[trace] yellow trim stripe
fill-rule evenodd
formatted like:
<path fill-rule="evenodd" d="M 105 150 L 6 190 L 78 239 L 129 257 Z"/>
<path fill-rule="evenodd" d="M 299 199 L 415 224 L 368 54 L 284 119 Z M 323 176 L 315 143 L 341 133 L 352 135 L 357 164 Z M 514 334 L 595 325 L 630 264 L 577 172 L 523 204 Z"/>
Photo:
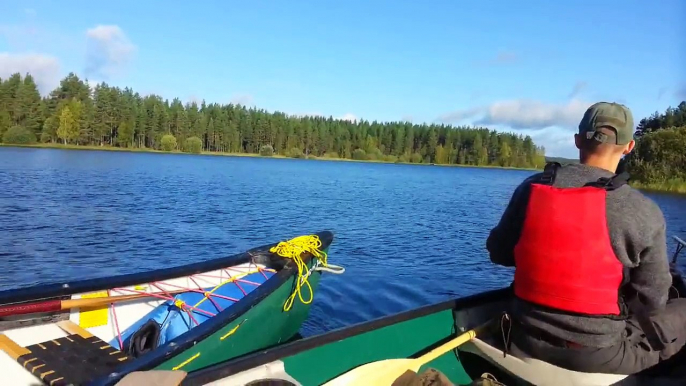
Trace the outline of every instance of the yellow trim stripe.
<path fill-rule="evenodd" d="M 201 355 L 198 353 L 196 354 L 180 364 L 172 368 L 172 370 L 177 370 L 181 368 L 189 363 Z"/>

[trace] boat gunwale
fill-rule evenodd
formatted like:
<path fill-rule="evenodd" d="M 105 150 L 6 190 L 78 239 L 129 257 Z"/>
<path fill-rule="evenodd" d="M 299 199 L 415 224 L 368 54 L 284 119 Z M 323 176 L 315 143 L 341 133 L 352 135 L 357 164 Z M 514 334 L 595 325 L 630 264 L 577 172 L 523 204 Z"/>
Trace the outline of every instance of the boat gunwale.
<path fill-rule="evenodd" d="M 130 372 L 150 370 L 190 348 L 235 320 L 269 296 L 299 272 L 295 262 L 289 259 L 283 267 L 268 280 L 242 298 L 231 307 L 225 309 L 203 323 L 128 363 L 124 363 L 110 372 L 90 381 L 88 385 L 113 385 Z M 24 302 L 28 293 L 44 293 L 49 290 L 63 290 L 60 294 L 48 296 L 52 298 L 101 289 L 105 283 L 110 287 L 135 285 L 143 282 L 163 280 L 223 268 L 229 263 L 240 263 L 251 260 L 251 253 L 267 251 L 279 242 L 275 242 L 254 248 L 232 256 L 153 271 L 120 275 L 115 277 L 90 279 L 74 282 L 75 286 L 69 285 L 68 290 L 61 283 L 0 292 L 0 300 L 16 291 L 23 295 Z M 322 231 L 315 233 L 322 242 L 321 250 L 327 250 L 333 242 L 334 234 L 330 231 Z M 314 257 L 311 253 L 305 253 L 301 257 L 308 266 Z M 43 300 L 33 298 L 27 300 Z"/>
<path fill-rule="evenodd" d="M 139 284 L 176 278 L 207 272 L 250 261 L 253 253 L 266 251 L 279 243 L 275 242 L 252 248 L 243 252 L 228 256 L 172 267 L 113 276 L 92 278 L 62 283 L 53 283 L 22 288 L 11 289 L 0 291 L 0 306 L 21 304 L 26 302 L 50 300 L 81 293 L 91 292 L 116 287 L 125 287 Z M 322 240 L 322 246 L 331 244 L 334 234 L 330 231 L 322 231 L 315 234 Z M 293 264 L 290 260 L 282 270 Z M 312 257 L 307 253 L 308 258 Z"/>
<path fill-rule="evenodd" d="M 332 330 L 324 333 L 300 339 L 296 341 L 260 350 L 206 367 L 189 373 L 181 384 L 183 386 L 198 386 L 230 376 L 262 365 L 307 351 L 314 348 L 414 319 L 423 317 L 447 310 L 457 311 L 463 309 L 467 309 L 502 300 L 511 296 L 511 287 L 505 287 L 463 297 L 455 298 L 423 306 Z"/>

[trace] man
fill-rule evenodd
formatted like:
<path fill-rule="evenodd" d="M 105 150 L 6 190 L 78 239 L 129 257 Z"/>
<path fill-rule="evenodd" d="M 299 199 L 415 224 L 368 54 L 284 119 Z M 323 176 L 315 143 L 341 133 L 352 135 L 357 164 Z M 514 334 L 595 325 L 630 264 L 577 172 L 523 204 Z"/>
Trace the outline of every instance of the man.
<path fill-rule="evenodd" d="M 515 191 L 499 223 L 491 232 L 486 243 L 493 263 L 515 267 L 514 296 L 511 312 L 513 321 L 512 344 L 529 355 L 570 370 L 622 374 L 632 374 L 651 367 L 672 356 L 686 343 L 686 300 L 667 301 L 672 281 L 666 248 L 666 226 L 663 214 L 656 204 L 626 184 L 627 174 L 615 174 L 621 158 L 634 148 L 634 122 L 630 110 L 622 104 L 599 102 L 588 108 L 580 122 L 574 143 L 579 150 L 580 164 L 548 164 L 544 171 L 525 180 Z"/>

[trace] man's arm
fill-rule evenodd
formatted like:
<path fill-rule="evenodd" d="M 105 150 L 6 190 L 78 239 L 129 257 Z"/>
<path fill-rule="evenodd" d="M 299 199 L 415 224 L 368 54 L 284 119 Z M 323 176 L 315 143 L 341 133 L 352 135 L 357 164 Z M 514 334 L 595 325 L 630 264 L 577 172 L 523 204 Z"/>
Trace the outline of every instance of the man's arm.
<path fill-rule="evenodd" d="M 652 235 L 651 244 L 640 252 L 638 266 L 631 271 L 631 285 L 636 292 L 638 299 L 647 310 L 652 310 L 662 308 L 667 302 L 670 288 L 672 284 L 672 277 L 670 271 L 666 247 L 666 225 L 663 216 L 660 216 L 661 221 Z"/>
<path fill-rule="evenodd" d="M 515 190 L 499 222 L 496 227 L 492 229 L 487 239 L 486 245 L 490 258 L 493 263 L 509 267 L 515 267 L 514 256 L 514 248 L 519 239 L 528 201 L 528 196 L 531 180 L 537 176 L 533 176 L 522 182 Z"/>

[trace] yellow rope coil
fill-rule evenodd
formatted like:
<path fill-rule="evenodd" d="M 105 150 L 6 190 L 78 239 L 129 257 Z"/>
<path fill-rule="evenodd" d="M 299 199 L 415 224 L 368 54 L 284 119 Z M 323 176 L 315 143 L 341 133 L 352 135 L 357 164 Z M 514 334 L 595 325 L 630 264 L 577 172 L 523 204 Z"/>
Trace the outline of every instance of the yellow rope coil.
<path fill-rule="evenodd" d="M 302 259 L 302 254 L 308 252 L 322 263 L 323 266 L 327 266 L 327 253 L 321 250 L 322 243 L 318 236 L 314 235 L 299 236 L 287 241 L 280 242 L 275 246 L 270 249 L 270 252 L 275 253 L 282 257 L 291 259 L 297 264 L 298 272 L 295 290 L 284 304 L 283 311 L 288 311 L 292 306 L 297 294 L 303 304 L 309 304 L 313 299 L 313 290 L 306 276 L 308 269 L 306 264 Z M 309 288 L 310 294 L 309 300 L 305 301 L 302 296 L 301 292 L 301 288 L 304 283 Z"/>

